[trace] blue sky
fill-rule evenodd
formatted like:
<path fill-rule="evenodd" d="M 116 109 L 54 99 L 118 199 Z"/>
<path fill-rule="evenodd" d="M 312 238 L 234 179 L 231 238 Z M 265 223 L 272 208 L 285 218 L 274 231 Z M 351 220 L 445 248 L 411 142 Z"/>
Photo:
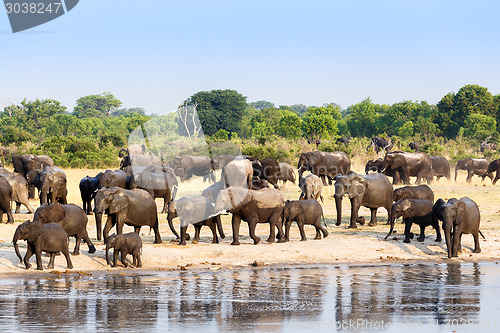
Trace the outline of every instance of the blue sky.
<path fill-rule="evenodd" d="M 82 0 L 73 10 L 58 19 L 24 32 L 12 34 L 6 12 L 0 12 L 0 106 L 27 98 L 55 98 L 72 110 L 77 97 L 110 91 L 128 107 L 143 106 L 148 113 L 164 113 L 174 110 L 184 99 L 201 90 L 234 89 L 248 97 L 247 101 L 267 100 L 279 105 L 301 104 L 312 105 L 334 102 L 345 108 L 368 97 L 377 103 L 393 103 L 405 100 L 425 100 L 434 104 L 447 93 L 470 83 L 486 86 L 493 94 L 500 94 L 500 24 L 498 20 L 500 1 L 377 1 L 185 0 L 179 1 Z"/>

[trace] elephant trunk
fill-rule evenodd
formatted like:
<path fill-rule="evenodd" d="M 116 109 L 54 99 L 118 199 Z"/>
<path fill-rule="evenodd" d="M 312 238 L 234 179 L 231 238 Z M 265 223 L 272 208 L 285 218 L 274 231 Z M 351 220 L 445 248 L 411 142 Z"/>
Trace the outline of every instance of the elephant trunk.
<path fill-rule="evenodd" d="M 454 179 L 456 183 L 457 181 L 457 175 L 459 170 L 458 165 L 455 170 L 455 176 Z"/>
<path fill-rule="evenodd" d="M 451 223 L 444 221 L 443 224 L 443 232 L 444 232 L 447 249 L 448 254 L 448 258 L 451 258 L 452 254 L 452 250 L 453 238 L 451 227 Z"/>
<path fill-rule="evenodd" d="M 341 224 L 342 212 L 342 196 L 336 195 L 335 196 L 335 202 L 337 214 L 337 221 L 336 225 L 338 226 Z"/>
<path fill-rule="evenodd" d="M 168 212 L 167 217 L 168 224 L 170 229 L 177 239 L 179 239 L 179 235 L 176 231 L 173 225 L 173 218 L 177 217 L 176 214 L 172 213 L 173 212 Z M 222 228 L 222 226 L 220 230 L 219 228 L 219 232 Z M 222 235 L 220 236 L 223 238 L 226 236 L 222 237 Z"/>
<path fill-rule="evenodd" d="M 385 237 L 384 240 L 388 240 L 386 239 L 393 233 L 395 222 L 395 220 L 401 216 L 401 214 L 399 214 L 395 211 L 392 208 L 391 210 L 390 227 L 390 229 L 388 233 Z"/>
<path fill-rule="evenodd" d="M 219 232 L 221 238 L 224 239 L 225 237 L 225 235 L 223 229 L 221 220 L 221 216 L 220 215 L 216 217 L 217 221 L 217 228 Z"/>
<path fill-rule="evenodd" d="M 15 236 L 13 241 L 14 249 L 15 247 L 15 252 L 21 263 L 22 263 L 22 257 L 19 251 L 19 248 L 17 243 L 18 239 L 17 236 Z"/>
<path fill-rule="evenodd" d="M 47 203 L 47 192 L 43 190 L 42 190 L 40 194 L 40 203 L 41 205 L 45 203 Z"/>
<path fill-rule="evenodd" d="M 96 210 L 95 217 L 96 226 L 97 238 L 99 240 L 101 240 L 102 236 L 102 217 L 103 213 L 101 212 L 97 212 L 97 208 Z"/>

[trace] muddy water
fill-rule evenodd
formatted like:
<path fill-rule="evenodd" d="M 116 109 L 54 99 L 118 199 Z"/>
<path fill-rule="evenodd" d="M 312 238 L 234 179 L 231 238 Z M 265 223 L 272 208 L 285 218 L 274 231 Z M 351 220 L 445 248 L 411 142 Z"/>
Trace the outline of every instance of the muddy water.
<path fill-rule="evenodd" d="M 158 331 L 209 332 L 246 330 L 271 332 L 340 331 L 429 332 L 500 331 L 500 265 L 486 263 L 482 264 L 459 264 L 368 266 L 334 266 L 207 271 L 189 271 L 158 273 L 135 272 L 110 276 L 66 276 L 45 278 L 0 279 L 0 331 L 64 332 L 69 331 Z"/>

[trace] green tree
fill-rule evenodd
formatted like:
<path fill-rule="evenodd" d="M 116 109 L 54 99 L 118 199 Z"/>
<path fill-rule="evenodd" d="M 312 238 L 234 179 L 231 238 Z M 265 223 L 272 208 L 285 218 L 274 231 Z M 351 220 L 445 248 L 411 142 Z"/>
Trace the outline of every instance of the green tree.
<path fill-rule="evenodd" d="M 347 125 L 352 136 L 358 136 L 371 137 L 378 134 L 377 122 L 380 115 L 377 111 L 381 107 L 371 102 L 370 97 L 361 102 L 351 106 L 348 109 Z"/>
<path fill-rule="evenodd" d="M 119 100 L 112 94 L 108 92 L 97 95 L 90 95 L 79 98 L 76 102 L 76 105 L 74 109 L 73 114 L 79 118 L 90 117 L 98 117 L 109 116 L 112 111 L 121 106 L 122 102 Z"/>
<path fill-rule="evenodd" d="M 481 114 L 475 113 L 470 113 L 467 117 L 464 123 L 464 135 L 480 140 L 484 140 L 486 137 L 491 136 L 495 133 L 497 124 L 496 120 L 493 117 Z"/>
<path fill-rule="evenodd" d="M 279 121 L 276 132 L 279 135 L 286 138 L 295 139 L 301 137 L 302 133 L 302 121 L 296 113 L 286 110 L 282 111 L 282 116 Z"/>
<path fill-rule="evenodd" d="M 258 101 L 249 103 L 248 106 L 255 109 L 260 110 L 267 108 L 273 108 L 275 107 L 274 103 L 262 100 Z"/>

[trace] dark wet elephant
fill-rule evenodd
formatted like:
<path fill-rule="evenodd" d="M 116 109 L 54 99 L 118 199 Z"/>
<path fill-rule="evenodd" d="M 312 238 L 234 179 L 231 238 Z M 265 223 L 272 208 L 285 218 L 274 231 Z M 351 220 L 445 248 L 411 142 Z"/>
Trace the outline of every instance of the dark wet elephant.
<path fill-rule="evenodd" d="M 434 194 L 432 190 L 429 186 L 425 185 L 419 185 L 417 186 L 405 186 L 398 188 L 393 191 L 393 200 L 396 202 L 402 199 L 426 199 L 434 203 Z"/>
<path fill-rule="evenodd" d="M 96 249 L 89 237 L 86 229 L 87 227 L 88 219 L 86 214 L 83 209 L 73 204 L 63 204 L 65 205 L 57 204 L 44 204 L 37 209 L 34 215 L 34 221 L 39 221 L 43 223 L 47 223 L 54 222 L 59 224 L 70 237 L 75 237 L 75 247 L 72 255 L 79 255 L 80 244 L 82 240 L 86 242 L 89 248 L 89 253 L 94 253 Z"/>
<path fill-rule="evenodd" d="M 384 239 L 386 239 L 393 234 L 395 220 L 400 217 L 403 217 L 403 221 L 405 225 L 404 235 L 405 235 L 404 243 L 410 243 L 410 239 L 414 237 L 411 231 L 412 224 L 414 223 L 420 226 L 420 236 L 416 239 L 420 242 L 423 242 L 425 238 L 425 226 L 431 226 L 435 229 L 437 237 L 436 242 L 441 242 L 441 235 L 438 220 L 433 211 L 433 201 L 425 199 L 401 199 L 393 204 L 391 210 L 391 226 L 389 232 Z"/>
<path fill-rule="evenodd" d="M 125 234 L 113 234 L 107 239 L 106 244 L 106 260 L 107 264 L 113 267 L 117 267 L 117 262 L 118 254 L 121 253 L 121 261 L 124 267 L 128 267 L 126 260 L 126 255 L 131 254 L 133 258 L 133 267 L 142 267 L 141 257 L 142 247 L 142 238 L 134 232 Z M 113 261 L 111 265 L 108 255 L 111 248 L 114 248 L 113 255 Z"/>
<path fill-rule="evenodd" d="M 8 217 L 8 219 L 7 223 L 13 223 L 14 219 L 11 210 L 11 203 L 13 190 L 11 186 L 7 180 L 3 177 L 0 177 L 0 222 L 2 222 L 3 218 L 3 214 L 6 213 Z"/>
<path fill-rule="evenodd" d="M 87 176 L 82 178 L 79 184 L 79 187 L 83 204 L 83 209 L 85 213 L 91 215 L 92 213 L 92 200 L 94 200 L 96 194 L 99 188 L 99 181 L 98 176 L 92 177 Z"/>
<path fill-rule="evenodd" d="M 292 222 L 296 220 L 301 236 L 301 241 L 306 241 L 307 239 L 304 230 L 304 225 L 313 225 L 316 229 L 316 235 L 315 240 L 321 239 L 321 232 L 325 238 L 329 235 L 328 231 L 321 224 L 321 219 L 323 216 L 323 209 L 317 200 L 305 200 L 291 201 L 287 200 L 283 212 L 283 222 L 285 226 L 285 239 L 289 242 L 289 233 Z"/>
<path fill-rule="evenodd" d="M 267 242 L 275 242 L 275 228 L 278 228 L 278 242 L 285 242 L 285 238 L 282 229 L 282 215 L 285 202 L 283 197 L 279 190 L 273 188 L 263 189 L 257 191 L 234 187 L 231 187 L 220 192 L 215 205 L 215 211 L 220 212 L 229 211 L 232 215 L 232 221 L 233 241 L 230 245 L 239 245 L 239 232 L 241 220 L 248 222 L 250 236 L 256 245 L 260 242 L 260 238 L 255 235 L 255 230 L 258 223 L 270 223 L 270 234 Z"/>
<path fill-rule="evenodd" d="M 420 185 L 422 179 L 426 179 L 427 184 L 431 184 L 433 176 L 432 167 L 432 162 L 429 156 L 425 153 L 409 153 L 396 151 L 398 152 L 389 152 L 384 158 L 382 166 L 382 172 L 388 168 L 398 171 L 403 182 L 406 186 L 410 184 L 410 177 L 416 177 L 416 184 Z"/>
<path fill-rule="evenodd" d="M 342 198 L 347 194 L 351 202 L 351 216 L 349 228 L 357 228 L 356 223 L 358 220 L 358 211 L 361 206 L 368 207 L 371 211 L 371 219 L 368 225 L 373 226 L 377 224 L 376 212 L 379 207 L 383 207 L 387 210 L 389 223 L 392 215 L 390 214 L 393 201 L 393 188 L 387 176 L 380 174 L 359 175 L 354 173 L 344 176 L 338 176 L 335 183 L 335 199 L 337 214 L 337 226 L 341 225 L 342 213 Z"/>
<path fill-rule="evenodd" d="M 148 192 L 141 189 L 128 190 L 117 187 L 102 188 L 97 192 L 95 200 L 95 205 L 97 237 L 100 241 L 101 237 L 102 215 L 105 211 L 108 214 L 107 221 L 103 231 L 104 242 L 108 237 L 109 230 L 116 224 L 117 234 L 122 234 L 124 223 L 134 227 L 136 233 L 139 234 L 141 227 L 146 226 L 153 228 L 155 235 L 155 239 L 154 243 L 162 243 L 161 237 L 159 231 L 159 224 L 156 204 Z"/>
<path fill-rule="evenodd" d="M 67 204 L 67 180 L 65 172 L 61 169 L 57 167 L 46 166 L 40 176 L 41 187 L 40 194 L 40 205 L 43 205 L 45 203 L 54 203 L 58 202 L 62 204 Z"/>
<path fill-rule="evenodd" d="M 20 207 L 22 203 L 27 209 L 31 214 L 35 211 L 29 202 L 28 195 L 28 183 L 26 179 L 21 175 L 17 173 L 8 173 L 6 174 L 1 174 L 0 176 L 6 179 L 9 184 L 11 185 L 12 189 L 12 195 L 11 200 L 16 203 L 15 213 L 20 213 Z"/>
<path fill-rule="evenodd" d="M 298 178 L 301 179 L 304 171 L 309 171 L 322 179 L 324 185 L 327 185 L 326 178 L 328 178 L 328 182 L 331 186 L 334 177 L 340 174 L 345 175 L 350 172 L 351 163 L 349 158 L 344 152 L 332 152 L 332 153 L 317 151 L 314 152 L 302 153 L 299 159 L 298 166 Z"/>
<path fill-rule="evenodd" d="M 495 185 L 498 180 L 499 178 L 500 180 L 500 159 L 499 159 L 492 161 L 488 166 L 487 171 L 483 174 L 481 176 L 483 179 L 488 176 L 489 177 L 491 178 L 494 171 L 495 172 L 496 172 L 495 178 L 493 179 L 492 184 Z"/>
<path fill-rule="evenodd" d="M 459 252 L 461 252 L 461 239 L 463 234 L 472 234 L 474 238 L 474 253 L 480 253 L 479 234 L 482 234 L 479 229 L 480 221 L 480 212 L 476 203 L 471 199 L 467 197 L 464 197 L 459 200 L 452 198 L 445 204 L 444 200 L 440 199 L 436 202 L 433 208 L 434 213 L 443 223 L 442 227 L 445 237 L 448 255 L 448 258 L 457 257 Z"/>
<path fill-rule="evenodd" d="M 378 154 L 380 150 L 385 150 L 387 154 L 392 149 L 393 145 L 393 143 L 389 140 L 382 138 L 377 137 L 373 137 L 370 142 L 370 145 L 367 146 L 366 150 L 372 146 L 375 152 Z"/>
<path fill-rule="evenodd" d="M 485 175 L 488 169 L 490 162 L 486 159 L 479 159 L 467 158 L 458 161 L 455 168 L 455 181 L 456 183 L 458 172 L 459 170 L 463 170 L 467 171 L 467 176 L 466 180 L 469 184 L 473 175 L 477 175 L 482 177 L 482 181 L 484 181 L 483 175 L 488 177 L 493 180 L 493 175 L 491 174 Z"/>
<path fill-rule="evenodd" d="M 54 162 L 49 156 L 45 155 L 36 155 L 29 154 L 25 155 L 18 155 L 12 157 L 12 163 L 14 167 L 14 171 L 20 174 L 24 177 L 32 170 L 37 169 L 41 169 L 43 170 L 45 166 L 54 166 Z"/>
<path fill-rule="evenodd" d="M 441 177 L 445 177 L 449 182 L 451 179 L 451 168 L 448 159 L 442 156 L 433 156 L 435 157 L 431 157 L 431 162 L 432 166 L 433 174 L 436 178 L 438 181 Z"/>
<path fill-rule="evenodd" d="M 271 184 L 276 188 L 278 187 L 277 183 L 280 178 L 280 168 L 279 164 L 275 159 L 271 158 L 259 160 L 252 160 L 253 176 L 255 178 L 265 180 Z"/>
<path fill-rule="evenodd" d="M 60 225 L 56 223 L 43 224 L 39 221 L 31 222 L 27 221 L 17 227 L 13 238 L 13 242 L 16 254 L 22 263 L 23 261 L 27 270 L 31 266 L 29 260 L 33 254 L 36 254 L 37 270 L 43 270 L 42 263 L 42 251 L 46 252 L 50 254 L 50 259 L 47 268 L 52 270 L 54 267 L 54 262 L 56 254 L 60 252 L 65 256 L 67 263 L 67 268 L 72 269 L 73 267 L 68 248 L 68 235 Z M 17 242 L 21 240 L 27 240 L 28 245 L 26 254 L 24 260 L 21 256 Z"/>
<path fill-rule="evenodd" d="M 173 170 L 174 168 L 175 175 L 180 177 L 182 183 L 183 182 L 190 179 L 194 176 L 202 176 L 204 181 L 207 179 L 211 181 L 215 182 L 215 176 L 213 170 L 214 170 L 211 159 L 207 156 L 201 156 L 181 155 L 183 156 L 175 157 L 172 166 Z"/>

